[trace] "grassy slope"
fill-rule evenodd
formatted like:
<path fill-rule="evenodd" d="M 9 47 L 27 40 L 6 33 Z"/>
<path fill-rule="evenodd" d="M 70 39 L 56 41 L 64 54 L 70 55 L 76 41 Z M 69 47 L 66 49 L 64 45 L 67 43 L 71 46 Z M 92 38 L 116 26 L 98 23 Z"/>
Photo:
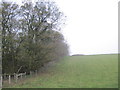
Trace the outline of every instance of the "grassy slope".
<path fill-rule="evenodd" d="M 116 55 L 95 55 L 91 56 L 76 56 L 68 57 L 63 60 L 62 60 L 58 63 L 57 63 L 51 67 L 45 73 L 41 74 L 38 76 L 25 81 L 19 84 L 13 86 L 13 87 L 26 88 L 117 88 L 118 86 L 118 56 Z"/>

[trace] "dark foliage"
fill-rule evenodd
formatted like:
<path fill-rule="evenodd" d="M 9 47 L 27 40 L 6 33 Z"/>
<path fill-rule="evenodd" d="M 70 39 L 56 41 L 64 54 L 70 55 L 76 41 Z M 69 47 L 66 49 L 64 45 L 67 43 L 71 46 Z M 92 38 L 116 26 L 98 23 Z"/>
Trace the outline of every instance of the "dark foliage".
<path fill-rule="evenodd" d="M 20 71 L 18 72 L 28 72 L 31 70 L 33 71 L 40 68 L 41 67 L 46 63 L 53 60 L 58 60 L 63 57 L 67 55 L 68 55 L 68 47 L 65 41 L 63 36 L 60 32 L 59 30 L 61 29 L 60 26 L 63 20 L 61 19 L 64 17 L 63 13 L 59 11 L 59 10 L 54 2 L 43 1 L 39 1 L 34 4 L 30 2 L 24 2 L 21 6 L 14 3 L 8 2 L 3 2 L 2 5 L 2 52 L 2 61 L 3 73 L 17 73 L 20 68 Z"/>

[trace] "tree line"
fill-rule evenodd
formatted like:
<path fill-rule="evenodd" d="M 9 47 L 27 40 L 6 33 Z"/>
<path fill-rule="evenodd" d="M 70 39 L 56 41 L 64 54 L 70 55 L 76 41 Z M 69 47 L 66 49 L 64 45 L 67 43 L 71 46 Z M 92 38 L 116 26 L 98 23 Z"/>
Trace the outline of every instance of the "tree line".
<path fill-rule="evenodd" d="M 19 68 L 20 70 L 20 72 L 28 72 L 32 70 L 33 71 L 40 68 L 41 67 L 46 63 L 53 60 L 58 60 L 65 56 L 69 54 L 68 50 L 68 46 L 61 32 L 60 33 L 61 27 L 62 23 L 63 25 L 64 17 L 65 17 L 54 2 L 50 1 L 41 0 L 34 3 L 30 2 L 25 2 L 20 5 L 17 4 L 12 2 L 7 2 L 3 1 L 1 5 L 0 9 L 2 13 L 2 18 L 0 18 L 2 27 L 1 29 L 2 33 L 2 72 L 5 73 L 11 74 L 12 73 L 18 73 Z"/>

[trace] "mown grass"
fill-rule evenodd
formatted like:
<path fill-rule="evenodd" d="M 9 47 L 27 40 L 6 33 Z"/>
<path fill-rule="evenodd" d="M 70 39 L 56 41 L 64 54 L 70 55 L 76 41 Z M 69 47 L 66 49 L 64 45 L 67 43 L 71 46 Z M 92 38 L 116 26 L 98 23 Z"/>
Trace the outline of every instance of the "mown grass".
<path fill-rule="evenodd" d="M 67 57 L 51 66 L 45 73 L 42 73 L 35 77 L 28 79 L 21 83 L 15 84 L 12 86 L 10 87 L 15 88 L 117 88 L 118 86 L 118 55 L 93 55 L 89 56 L 75 56 Z"/>

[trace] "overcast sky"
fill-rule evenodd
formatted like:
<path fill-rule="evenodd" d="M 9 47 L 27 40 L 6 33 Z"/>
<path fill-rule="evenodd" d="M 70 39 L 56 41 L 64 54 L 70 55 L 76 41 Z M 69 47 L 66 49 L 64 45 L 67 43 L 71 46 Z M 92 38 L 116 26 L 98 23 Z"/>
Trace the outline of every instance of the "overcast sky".
<path fill-rule="evenodd" d="M 117 53 L 118 51 L 118 0 L 53 0 L 56 1 L 61 10 L 62 10 L 67 17 L 67 20 L 66 25 L 63 29 L 62 31 L 67 42 L 70 48 L 70 54 L 102 54 Z M 15 1 L 20 2 L 20 0 L 12 0 L 10 1 Z"/>
<path fill-rule="evenodd" d="M 56 0 L 60 6 L 63 11 L 64 11 L 68 18 L 68 21 L 66 26 L 63 31 L 65 37 L 70 47 L 70 53 L 73 54 L 79 53 L 82 54 L 102 54 L 117 53 L 118 51 L 118 1 L 116 0 Z"/>

